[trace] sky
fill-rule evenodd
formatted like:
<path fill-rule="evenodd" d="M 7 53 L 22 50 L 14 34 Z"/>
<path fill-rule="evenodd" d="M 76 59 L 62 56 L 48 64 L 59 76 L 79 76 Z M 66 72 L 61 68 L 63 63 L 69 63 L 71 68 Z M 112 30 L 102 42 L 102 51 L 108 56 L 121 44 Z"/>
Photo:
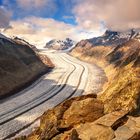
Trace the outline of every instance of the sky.
<path fill-rule="evenodd" d="M 92 38 L 93 37 L 98 36 L 104 33 L 106 29 L 118 31 L 128 30 L 132 28 L 140 28 L 140 10 L 139 6 L 140 4 L 140 0 L 0 0 L 0 31 L 5 34 L 9 36 L 17 36 L 27 40 L 34 44 L 41 45 L 45 44 L 48 41 L 52 39 L 63 39 L 67 37 L 71 38 L 76 41 L 80 41 L 82 39 Z"/>

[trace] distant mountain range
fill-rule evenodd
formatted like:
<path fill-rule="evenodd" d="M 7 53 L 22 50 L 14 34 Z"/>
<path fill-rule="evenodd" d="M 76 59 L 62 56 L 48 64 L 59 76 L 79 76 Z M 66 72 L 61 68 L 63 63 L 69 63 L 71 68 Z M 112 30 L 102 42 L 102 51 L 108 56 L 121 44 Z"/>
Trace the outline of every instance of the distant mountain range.
<path fill-rule="evenodd" d="M 55 39 L 51 40 L 50 41 L 46 43 L 45 48 L 53 49 L 58 50 L 70 50 L 76 46 L 74 45 L 78 46 L 77 45 L 83 47 L 81 46 L 85 46 L 85 44 L 91 46 L 117 46 L 122 44 L 130 40 L 131 39 L 140 39 L 140 29 L 131 29 L 131 30 L 124 32 L 120 32 L 116 31 L 106 30 L 104 34 L 102 36 L 96 37 L 90 39 L 86 39 L 82 40 L 78 43 L 76 44 L 76 42 L 69 38 L 67 38 L 63 40 L 59 40 Z"/>
<path fill-rule="evenodd" d="M 106 31 L 102 36 L 98 37 L 90 38 L 92 39 L 87 39 L 87 41 L 88 41 L 94 45 L 95 46 L 101 46 L 99 45 L 108 46 L 113 46 L 111 45 L 115 46 L 119 45 L 128 41 L 131 39 L 135 39 L 133 38 L 139 39 L 140 37 L 140 30 L 136 30 L 132 29 L 133 30 L 130 30 L 126 32 L 119 32 L 107 30 Z"/>
<path fill-rule="evenodd" d="M 69 49 L 74 46 L 75 46 L 76 42 L 75 44 L 75 41 L 71 40 L 73 39 L 67 38 L 63 40 L 60 40 L 54 39 L 50 41 L 47 43 L 46 44 L 45 48 L 49 48 L 57 50 L 64 50 Z"/>

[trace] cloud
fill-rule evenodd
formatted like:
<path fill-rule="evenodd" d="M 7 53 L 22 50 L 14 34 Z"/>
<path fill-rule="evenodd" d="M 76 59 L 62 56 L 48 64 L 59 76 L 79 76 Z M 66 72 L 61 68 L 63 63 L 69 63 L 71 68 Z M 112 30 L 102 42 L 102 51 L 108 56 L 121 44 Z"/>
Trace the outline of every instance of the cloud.
<path fill-rule="evenodd" d="M 47 3 L 46 2 L 48 3 L 48 1 L 44 0 L 39 1 L 41 0 L 23 0 L 25 1 L 21 0 L 16 0 L 18 5 L 22 8 L 28 9 L 33 7 L 34 8 L 40 8 L 45 7 L 43 6 Z"/>
<path fill-rule="evenodd" d="M 74 17 L 72 16 L 63 16 L 63 19 L 74 19 Z"/>
<path fill-rule="evenodd" d="M 36 45 L 45 45 L 46 42 L 52 39 L 63 39 L 67 37 L 71 38 L 77 41 L 81 40 L 81 39 L 93 37 L 96 34 L 96 35 L 100 33 L 99 32 L 95 32 L 95 33 L 91 32 L 91 33 L 85 31 L 78 26 L 71 25 L 66 23 L 55 20 L 51 18 L 44 18 L 32 16 L 32 17 L 23 18 L 23 19 L 10 22 L 10 25 L 12 28 L 7 29 L 4 33 L 9 36 L 18 36 L 29 41 L 30 42 Z"/>
<path fill-rule="evenodd" d="M 10 19 L 12 15 L 12 12 L 11 11 L 7 11 L 3 6 L 0 6 L 0 28 L 5 28 L 9 26 Z"/>
<path fill-rule="evenodd" d="M 21 18 L 19 19 L 29 16 L 40 16 L 42 17 L 51 16 L 56 12 L 58 7 L 57 8 L 56 0 L 12 0 L 14 1 L 8 0 L 4 0 L 2 4 L 8 9 L 9 9 L 13 11 L 14 19 Z"/>
<path fill-rule="evenodd" d="M 23 9 L 30 10 L 28 11 L 35 10 L 40 10 L 41 12 L 42 8 L 45 9 L 50 8 L 48 9 L 55 10 L 56 6 L 55 1 L 53 0 L 16 0 L 18 6 Z"/>
<path fill-rule="evenodd" d="M 140 4 L 140 0 L 115 0 L 117 1 L 111 0 L 80 0 L 80 2 L 75 6 L 73 11 L 76 17 L 76 20 L 79 25 L 85 29 L 90 30 L 98 29 L 99 31 L 101 28 L 103 22 L 107 28 L 114 30 L 126 30 L 132 28 L 140 28 L 140 10 L 139 6 Z"/>

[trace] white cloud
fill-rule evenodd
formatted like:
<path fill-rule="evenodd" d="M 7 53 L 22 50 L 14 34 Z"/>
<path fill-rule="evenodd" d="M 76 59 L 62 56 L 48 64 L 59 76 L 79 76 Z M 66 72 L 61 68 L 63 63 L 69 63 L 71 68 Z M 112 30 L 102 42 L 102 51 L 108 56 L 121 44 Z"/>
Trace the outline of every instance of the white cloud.
<path fill-rule="evenodd" d="M 0 6 L 0 28 L 5 28 L 9 26 L 10 19 L 12 15 L 12 12 L 11 11 L 7 11 L 3 6 Z"/>
<path fill-rule="evenodd" d="M 74 21 L 74 16 L 63 16 L 63 19 L 73 19 Z"/>
<path fill-rule="evenodd" d="M 55 38 L 56 39 L 63 39 L 67 37 L 69 37 L 77 41 L 88 38 L 92 37 L 100 33 L 101 32 L 92 32 L 90 33 L 83 30 L 78 26 L 76 26 L 64 23 L 64 22 L 57 21 L 53 19 L 49 19 L 37 17 L 30 17 L 19 20 L 13 21 L 12 22 L 11 20 L 10 25 L 12 28 L 7 29 L 4 33 L 10 36 L 18 36 L 27 40 L 34 44 L 44 44 L 48 41 Z"/>
<path fill-rule="evenodd" d="M 47 15 L 51 14 L 56 11 L 57 7 L 57 6 L 54 0 L 16 0 L 17 5 L 16 9 L 17 8 L 23 9 L 19 12 L 21 12 L 21 15 L 27 14 L 27 15 L 31 14 L 32 15 L 40 15 L 47 14 Z"/>
<path fill-rule="evenodd" d="M 32 7 L 37 8 L 45 7 L 43 6 L 47 3 L 45 2 L 49 2 L 45 0 L 16 0 L 18 5 L 22 8 L 23 8 L 27 9 Z"/>
<path fill-rule="evenodd" d="M 76 16 L 76 19 L 79 25 L 85 29 L 89 30 L 100 29 L 101 23 L 102 22 L 104 22 L 107 28 L 114 30 L 126 30 L 132 28 L 139 28 L 140 26 L 140 7 L 139 9 L 140 4 L 140 0 L 85 0 L 80 0 L 80 2 L 75 6 L 74 10 L 73 10 Z"/>

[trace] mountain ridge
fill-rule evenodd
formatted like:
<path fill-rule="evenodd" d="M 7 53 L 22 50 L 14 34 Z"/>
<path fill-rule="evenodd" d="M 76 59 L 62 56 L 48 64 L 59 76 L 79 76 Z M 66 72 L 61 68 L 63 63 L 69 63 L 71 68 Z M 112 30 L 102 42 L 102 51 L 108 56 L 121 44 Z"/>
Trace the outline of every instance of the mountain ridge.
<path fill-rule="evenodd" d="M 79 44 L 80 43 L 85 45 L 85 43 L 89 43 L 93 46 L 115 46 L 120 45 L 132 39 L 140 39 L 140 30 L 131 29 L 131 30 L 124 32 L 115 31 L 107 30 L 105 32 L 102 36 L 90 38 L 90 39 L 81 40 L 81 41 L 76 44 Z"/>
<path fill-rule="evenodd" d="M 55 39 L 51 40 L 48 42 L 46 44 L 45 48 L 49 48 L 57 50 L 64 50 L 72 48 L 75 44 L 75 41 L 71 40 L 73 39 L 67 38 L 63 40 L 59 40 Z"/>
<path fill-rule="evenodd" d="M 0 99 L 7 97 L 19 91 L 24 87 L 28 86 L 30 84 L 36 79 L 40 77 L 40 76 L 48 71 L 51 66 L 47 65 L 47 62 L 49 62 L 48 58 L 41 56 L 35 51 L 33 49 L 30 45 L 24 43 L 7 37 L 1 34 L 0 35 L 0 80 Z"/>

